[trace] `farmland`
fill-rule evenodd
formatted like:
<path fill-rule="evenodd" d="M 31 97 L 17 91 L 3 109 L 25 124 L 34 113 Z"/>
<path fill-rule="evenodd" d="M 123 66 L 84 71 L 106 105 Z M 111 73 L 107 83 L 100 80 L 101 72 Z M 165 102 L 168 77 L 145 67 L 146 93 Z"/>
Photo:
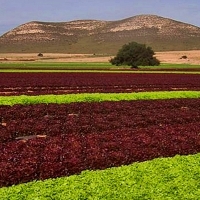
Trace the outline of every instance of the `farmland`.
<path fill-rule="evenodd" d="M 194 154 L 200 151 L 199 140 L 200 142 L 199 129 L 200 116 L 198 109 L 200 105 L 199 99 L 169 100 L 140 101 L 89 103 L 76 103 L 65 105 L 59 105 L 55 104 L 45 105 L 41 104 L 37 105 L 23 106 L 1 107 L 1 113 L 7 126 L 1 128 L 1 142 L 3 142 L 1 149 L 1 170 L 2 174 L 1 181 L 1 186 L 6 184 L 10 185 L 28 181 L 69 175 L 79 173 L 83 170 L 90 169 L 103 169 L 114 166 L 119 166 L 123 164 L 131 164 L 132 162 L 149 160 L 160 156 L 165 157 L 173 156 L 177 154 Z M 36 136 L 31 139 L 27 136 Z M 13 174 L 12 178 L 9 174 Z"/>
<path fill-rule="evenodd" d="M 184 91 L 189 90 L 200 91 L 200 76 L 197 74 L 183 74 L 151 73 L 113 73 L 96 73 L 81 73 L 77 72 L 67 73 L 47 73 L 8 73 L 0 73 L 0 96 L 9 95 L 30 95 L 53 94 L 59 94 L 82 93 L 95 93 L 99 92 L 104 93 L 116 93 L 123 92 L 125 93 L 147 91 L 173 91 L 180 90 Z"/>
<path fill-rule="evenodd" d="M 90 182 L 90 176 L 100 181 L 93 182 L 93 187 L 102 187 L 103 195 L 112 195 L 113 199 L 120 199 L 116 196 L 123 195 L 121 199 L 140 198 L 144 197 L 139 191 L 143 176 L 145 180 L 143 194 L 150 199 L 154 196 L 165 200 L 166 195 L 172 191 L 172 185 L 168 188 L 170 180 L 177 171 L 176 177 L 183 183 L 194 173 L 189 183 L 191 185 L 190 192 L 199 191 L 198 184 L 199 170 L 200 136 L 199 132 L 200 116 L 199 110 L 200 104 L 200 77 L 194 69 L 194 74 L 186 73 L 159 73 L 155 72 L 139 73 L 128 71 L 122 73 L 114 72 L 72 72 L 42 73 L 36 72 L 32 73 L 6 72 L 0 73 L 0 182 L 0 193 L 5 199 L 9 199 L 9 195 L 17 195 L 24 199 L 40 197 L 36 192 L 27 192 L 28 188 L 34 186 L 48 188 L 45 184 L 54 185 L 58 182 L 57 186 L 62 187 L 62 183 L 68 185 L 62 191 L 67 194 L 72 186 L 76 188 L 68 199 L 94 198 L 97 193 L 97 199 L 102 199 L 98 189 L 95 194 L 78 191 L 86 184 L 83 180 Z M 179 183 L 173 190 L 171 197 L 187 197 L 188 193 Z M 126 196 L 127 186 L 118 186 L 123 183 L 139 189 Z M 53 188 L 47 191 L 49 197 L 41 194 L 44 199 L 53 198 L 58 198 L 57 194 L 52 194 Z M 102 185 L 102 180 L 109 187 L 121 193 L 108 192 Z M 153 183 L 158 183 L 157 180 L 161 181 L 160 185 L 161 189 L 157 188 L 153 190 L 148 187 Z M 163 183 L 156 170 L 162 170 L 165 165 L 166 174 L 162 173 Z M 184 168 L 191 170 L 189 175 L 183 175 Z M 95 193 L 90 184 L 86 190 Z M 80 177 L 80 186 L 76 183 Z M 110 187 L 110 179 L 114 179 Z M 132 174 L 132 178 L 129 176 L 125 173 Z M 30 182 L 35 180 L 42 180 L 37 182 Z M 8 187 L 14 184 L 19 186 Z M 29 182 L 29 184 L 17 185 Z M 149 174 L 144 176 L 144 172 Z M 99 177 L 104 176 L 104 180 Z M 193 187 L 195 182 L 197 186 Z"/>

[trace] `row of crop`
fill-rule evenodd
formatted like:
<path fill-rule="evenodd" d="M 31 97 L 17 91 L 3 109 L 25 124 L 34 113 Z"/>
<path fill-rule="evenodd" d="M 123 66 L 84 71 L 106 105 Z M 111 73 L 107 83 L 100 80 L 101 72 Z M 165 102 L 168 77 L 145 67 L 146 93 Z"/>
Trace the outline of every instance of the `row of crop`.
<path fill-rule="evenodd" d="M 195 91 L 199 91 L 197 87 L 191 87 L 190 85 L 186 85 L 183 87 L 177 88 L 177 85 L 172 86 L 162 87 L 156 86 L 156 87 L 148 85 L 150 86 L 146 87 L 139 88 L 136 86 L 131 86 L 131 88 L 121 86 L 93 87 L 94 86 L 88 87 L 74 87 L 76 88 L 70 87 L 35 87 L 9 88 L 1 89 L 0 96 L 14 96 L 27 95 L 31 96 L 52 94 L 55 95 L 75 94 L 84 93 L 126 93 L 139 92 L 160 91 L 178 91 L 176 90 L 183 91 L 191 91 L 191 90 Z"/>
<path fill-rule="evenodd" d="M 2 63 L 1 61 L 0 65 L 0 69 L 5 69 L 31 70 L 39 70 L 41 69 L 46 70 L 50 69 L 59 70 L 64 70 L 75 69 L 73 70 L 82 69 L 92 69 L 96 70 L 100 69 L 105 70 L 109 69 L 113 66 L 108 62 L 20 62 L 14 62 L 16 63 L 10 62 L 6 62 Z M 198 69 L 198 66 L 192 65 L 194 66 L 190 67 L 191 69 L 196 68 Z M 131 68 L 127 66 L 126 68 L 128 69 Z M 180 68 L 180 66 L 178 65 L 176 66 Z"/>
<path fill-rule="evenodd" d="M 68 200 L 89 199 L 111 199 L 115 200 L 124 199 L 128 200 L 131 199 L 172 199 L 176 200 L 183 199 L 199 199 L 200 194 L 199 185 L 199 177 L 200 173 L 199 168 L 200 158 L 200 154 L 184 156 L 176 156 L 172 158 L 164 158 L 156 159 L 146 162 L 133 164 L 128 166 L 123 166 L 99 171 L 85 171 L 78 175 L 54 179 L 50 179 L 43 181 L 36 181 L 25 184 L 4 188 L 0 188 L 0 197 L 5 200 L 16 199 L 58 199 L 63 200 L 70 199 Z"/>
<path fill-rule="evenodd" d="M 160 85 L 163 87 L 166 85 L 175 85 L 180 86 L 186 84 L 190 85 L 199 86 L 199 79 L 200 79 L 198 74 L 187 74 L 163 73 L 155 72 L 151 73 L 149 72 L 145 73 L 137 72 L 131 73 L 130 71 L 123 73 L 113 72 L 111 73 L 107 72 L 101 73 L 101 71 L 97 72 L 87 73 L 88 72 L 81 73 L 77 71 L 67 72 L 69 73 L 64 73 L 60 72 L 56 73 L 24 73 L 0 73 L 0 83 L 1 89 L 8 87 L 13 87 L 11 88 L 20 87 L 54 87 L 59 86 L 57 87 L 66 86 L 72 87 L 91 86 L 114 86 L 118 85 L 121 86 L 125 86 L 140 85 L 144 87 L 148 87 L 148 85 Z"/>
<path fill-rule="evenodd" d="M 154 86 L 150 85 L 143 87 L 139 87 L 136 85 L 134 86 L 94 86 L 86 87 L 82 86 L 78 87 L 26 87 L 8 88 L 0 89 L 0 96 L 14 96 L 27 95 L 31 96 L 42 95 L 52 94 L 57 95 L 68 94 L 89 93 L 126 93 L 137 92 L 158 91 L 178 91 L 176 90 L 183 91 L 187 91 L 189 90 L 198 91 L 198 87 L 189 85 L 185 85 L 180 87 L 176 85 L 164 86 L 166 87 Z"/>
<path fill-rule="evenodd" d="M 25 95 L 17 96 L 0 96 L 0 105 L 10 105 L 21 104 L 25 105 L 34 104 L 38 104 L 43 103 L 47 104 L 54 103 L 60 104 L 76 102 L 92 102 L 113 101 L 122 101 L 127 100 L 125 101 L 136 100 L 148 100 L 163 99 L 184 98 L 200 98 L 200 91 L 158 91 L 156 92 L 148 92 L 126 93 L 86 93 L 76 94 L 54 95 L 47 95 L 29 96 Z"/>
<path fill-rule="evenodd" d="M 173 156 L 177 154 L 191 154 L 200 152 L 200 139 L 199 130 L 200 116 L 198 110 L 200 103 L 199 99 L 181 99 L 177 100 L 142 101 L 124 102 L 80 103 L 58 105 L 54 104 L 46 105 L 33 105 L 27 106 L 17 105 L 12 107 L 8 106 L 0 106 L 0 112 L 3 119 L 1 127 L 1 138 L 5 139 L 0 143 L 0 186 L 6 186 L 26 182 L 36 179 L 43 179 L 74 174 L 86 169 L 103 169 L 114 166 L 118 166 L 134 162 L 147 160 L 158 157 Z M 9 134 L 11 138 L 6 138 Z"/>
<path fill-rule="evenodd" d="M 200 117 L 199 109 L 200 105 L 200 99 L 182 99 L 160 100 L 130 101 L 126 101 L 90 103 L 55 104 L 37 104 L 25 106 L 21 105 L 7 106 L 0 106 L 0 117 L 2 125 L 0 128 L 0 141 L 8 141 L 24 135 L 39 135 L 44 134 L 50 136 L 56 136 L 56 135 L 73 133 L 77 134 L 100 133 L 109 130 L 119 130 L 123 128 L 135 130 L 139 128 L 146 128 L 153 125 L 158 126 L 180 124 L 187 125 L 191 123 L 200 123 Z"/>
<path fill-rule="evenodd" d="M 133 86 L 93 86 L 87 87 L 83 86 L 77 87 L 26 87 L 8 88 L 0 89 L 0 96 L 12 96 L 29 95 L 31 96 L 42 95 L 52 94 L 57 95 L 68 94 L 89 93 L 127 93 L 138 92 L 159 91 L 192 91 L 199 91 L 199 88 L 195 86 L 192 86 L 189 84 L 185 85 L 180 86 L 182 87 L 175 85 L 166 85 L 165 87 L 161 86 L 153 86 L 151 85 L 139 87 L 137 85 Z"/>
<path fill-rule="evenodd" d="M 150 74 L 112 73 L 0 73 L 0 94 L 8 96 L 14 94 L 14 95 L 27 94 L 39 94 L 50 93 L 55 94 L 72 93 L 95 92 L 119 92 L 146 91 L 169 90 L 200 90 L 200 76 L 192 74 L 160 74 L 156 73 Z"/>
<path fill-rule="evenodd" d="M 159 157 L 169 157 L 177 155 L 175 154 L 183 155 L 194 154 L 200 152 L 200 144 L 199 146 L 200 137 L 198 131 L 199 124 L 192 123 L 184 126 L 182 125 L 164 126 L 160 128 L 153 126 L 147 129 L 143 128 L 136 130 L 124 129 L 112 131 L 105 131 L 101 134 L 96 133 L 92 133 L 84 135 L 78 134 L 70 134 L 51 137 L 26 139 L 4 143 L 0 143 L 0 186 L 7 186 L 35 180 L 66 176 L 79 173 L 84 170 L 88 169 L 92 170 L 97 169 L 105 169 L 110 167 L 130 164 L 135 162 L 148 160 Z"/>

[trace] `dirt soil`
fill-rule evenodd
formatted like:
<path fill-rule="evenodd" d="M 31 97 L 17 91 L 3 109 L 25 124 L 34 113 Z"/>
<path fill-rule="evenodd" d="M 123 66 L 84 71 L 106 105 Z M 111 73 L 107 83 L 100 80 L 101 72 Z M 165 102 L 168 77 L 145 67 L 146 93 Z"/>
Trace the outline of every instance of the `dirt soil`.
<path fill-rule="evenodd" d="M 163 63 L 178 63 L 195 64 L 200 64 L 200 50 L 194 50 L 190 51 L 177 51 L 161 52 L 156 52 L 156 57 Z M 188 57 L 185 59 L 181 59 L 183 55 Z"/>
<path fill-rule="evenodd" d="M 50 62 L 107 62 L 110 60 L 111 56 L 98 55 L 88 54 L 71 54 L 51 53 L 44 53 L 42 57 L 38 56 L 38 54 L 36 53 L 4 53 L 0 54 L 0 62 L 20 62 L 29 61 Z M 189 51 L 178 51 L 160 52 L 156 52 L 155 56 L 163 63 L 179 63 L 196 64 L 200 64 L 200 50 L 193 50 Z M 187 58 L 185 59 L 181 59 L 182 56 L 187 56 Z"/>

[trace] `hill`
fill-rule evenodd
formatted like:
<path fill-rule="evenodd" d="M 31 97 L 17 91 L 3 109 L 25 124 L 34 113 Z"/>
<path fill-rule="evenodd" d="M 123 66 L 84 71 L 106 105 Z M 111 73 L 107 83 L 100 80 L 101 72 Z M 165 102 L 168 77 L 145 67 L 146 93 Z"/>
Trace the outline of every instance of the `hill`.
<path fill-rule="evenodd" d="M 115 21 L 85 20 L 77 20 L 75 21 L 54 23 L 50 22 L 41 22 L 35 21 L 24 24 L 6 33 L 0 37 L 0 52 L 16 52 L 20 53 L 25 52 L 41 52 L 64 53 L 81 53 L 104 54 L 115 54 L 122 45 L 129 42 L 134 41 L 141 43 L 144 43 L 152 47 L 155 51 L 190 50 L 200 49 L 200 28 L 189 24 L 154 15 L 140 15 L 121 20 Z"/>

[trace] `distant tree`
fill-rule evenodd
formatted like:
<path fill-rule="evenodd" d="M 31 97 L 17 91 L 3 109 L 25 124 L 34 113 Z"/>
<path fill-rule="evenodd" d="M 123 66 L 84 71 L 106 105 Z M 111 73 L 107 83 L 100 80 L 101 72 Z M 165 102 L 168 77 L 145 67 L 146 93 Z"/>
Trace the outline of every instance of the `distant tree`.
<path fill-rule="evenodd" d="M 154 57 L 154 52 L 151 47 L 146 47 L 146 45 L 144 44 L 140 44 L 135 42 L 131 42 L 131 43 L 123 45 L 121 49 L 120 49 L 115 57 L 110 60 L 110 63 L 117 66 L 122 65 L 127 65 L 132 67 L 133 68 L 138 68 L 138 66 L 150 66 L 159 65 L 160 63 L 161 62 Z"/>

